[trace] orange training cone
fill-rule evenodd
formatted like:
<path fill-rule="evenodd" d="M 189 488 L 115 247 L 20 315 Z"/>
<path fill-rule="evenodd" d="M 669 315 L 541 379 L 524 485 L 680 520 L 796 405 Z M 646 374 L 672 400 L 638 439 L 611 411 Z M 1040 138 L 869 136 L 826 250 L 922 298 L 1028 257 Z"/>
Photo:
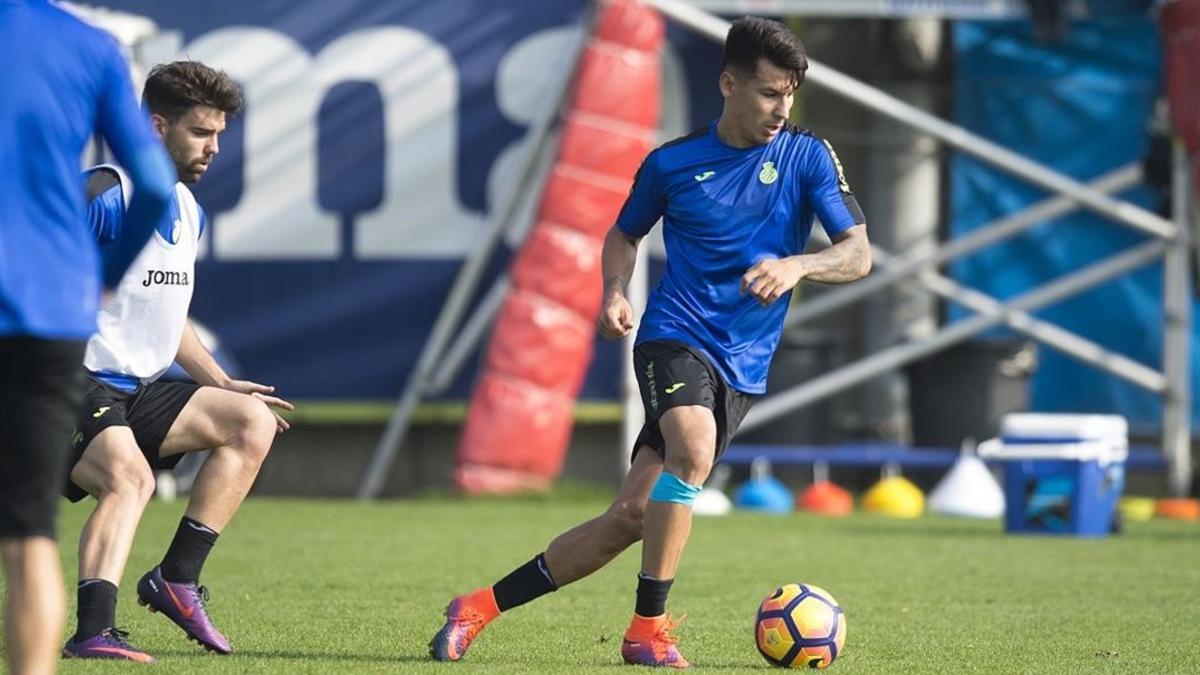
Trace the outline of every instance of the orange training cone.
<path fill-rule="evenodd" d="M 797 506 L 805 510 L 830 516 L 847 516 L 853 511 L 853 497 L 844 489 L 828 480 L 815 482 L 802 492 L 797 501 Z"/>
<path fill-rule="evenodd" d="M 1183 498 L 1177 498 L 1173 499 L 1159 499 L 1156 506 L 1156 515 L 1172 519 L 1193 521 L 1200 520 L 1200 500 Z"/>

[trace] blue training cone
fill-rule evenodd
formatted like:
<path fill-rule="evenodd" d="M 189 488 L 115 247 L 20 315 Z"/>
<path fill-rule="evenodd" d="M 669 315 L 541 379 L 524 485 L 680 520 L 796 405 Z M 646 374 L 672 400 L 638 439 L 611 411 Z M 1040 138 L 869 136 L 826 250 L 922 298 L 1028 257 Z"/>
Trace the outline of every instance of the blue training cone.
<path fill-rule="evenodd" d="M 752 462 L 750 480 L 743 484 L 735 494 L 734 503 L 736 508 L 773 513 L 790 513 L 794 507 L 794 498 L 792 493 L 777 479 L 771 475 L 769 461 L 764 457 L 759 457 Z"/>

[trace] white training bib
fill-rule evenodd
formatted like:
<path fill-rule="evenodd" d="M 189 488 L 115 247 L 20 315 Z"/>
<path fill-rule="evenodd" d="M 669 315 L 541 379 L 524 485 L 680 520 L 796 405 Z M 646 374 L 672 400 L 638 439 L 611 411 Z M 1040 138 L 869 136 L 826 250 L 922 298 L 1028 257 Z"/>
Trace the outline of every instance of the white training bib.
<path fill-rule="evenodd" d="M 201 227 L 200 213 L 193 195 L 183 183 L 175 183 L 171 213 L 172 226 L 158 228 L 123 277 L 115 293 L 101 309 L 98 318 L 98 331 L 88 340 L 84 365 L 90 372 L 135 377 L 144 384 L 154 381 L 166 371 L 175 359 L 186 323 L 194 286 L 195 264 Z M 126 209 L 129 201 L 129 179 L 118 170 Z"/>

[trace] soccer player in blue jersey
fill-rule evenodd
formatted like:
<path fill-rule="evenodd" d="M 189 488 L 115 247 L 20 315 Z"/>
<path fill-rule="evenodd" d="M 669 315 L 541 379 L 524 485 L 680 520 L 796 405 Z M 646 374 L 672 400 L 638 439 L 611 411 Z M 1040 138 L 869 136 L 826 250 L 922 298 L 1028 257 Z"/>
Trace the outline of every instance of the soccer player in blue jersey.
<path fill-rule="evenodd" d="M 690 532 L 693 500 L 755 399 L 764 392 L 770 360 L 779 341 L 791 290 L 802 280 L 841 284 L 866 276 L 872 264 L 864 219 L 829 143 L 787 123 L 794 96 L 807 68 L 807 56 L 795 34 L 778 22 L 748 16 L 734 22 L 727 36 L 719 85 L 725 103 L 720 118 L 707 127 L 655 149 L 643 160 L 626 203 L 603 245 L 604 299 L 597 329 L 606 339 L 624 338 L 633 328 L 633 312 L 625 294 L 639 243 L 661 217 L 667 254 L 666 274 L 651 295 L 637 335 L 634 360 L 647 420 L 635 445 L 632 466 L 614 502 L 604 514 L 560 535 L 540 554 L 493 585 L 456 598 L 447 606 L 446 621 L 429 646 L 437 660 L 459 660 L 485 625 L 503 612 L 593 573 L 640 539 L 643 543 L 634 614 L 622 645 L 622 659 L 631 664 L 687 668 L 664 607 Z M 804 254 L 815 214 L 834 243 L 820 253 Z"/>
<path fill-rule="evenodd" d="M 187 185 L 199 181 L 217 155 L 227 116 L 242 110 L 242 94 L 227 74 L 192 60 L 155 65 L 146 79 L 143 97 L 154 128 L 173 161 L 178 178 L 167 213 L 157 224 L 156 232 L 100 312 L 98 331 L 89 340 L 82 364 L 87 371 L 86 407 L 80 411 L 66 494 L 73 502 L 94 495 L 97 505 L 80 534 L 77 629 L 63 649 L 64 657 L 154 661 L 150 655 L 134 646 L 115 624 L 118 589 L 141 514 L 155 489 L 155 471 L 171 470 L 187 452 L 211 450 L 194 483 L 187 509 L 160 564 L 143 575 L 137 586 L 138 601 L 176 623 L 189 637 L 216 653 L 230 654 L 231 643 L 209 618 L 199 577 L 210 550 L 233 517 L 253 483 L 278 431 L 288 427 L 268 406 L 291 409 L 291 404 L 271 395 L 272 387 L 229 377 L 203 345 L 187 319 L 195 281 L 195 261 L 206 219 Z M 104 247 L 125 227 L 127 180 L 116 167 L 102 165 L 87 172 L 85 186 L 90 200 L 86 218 Z M 176 360 L 197 383 L 158 380 Z"/>
<path fill-rule="evenodd" d="M 66 606 L 56 540 L 57 496 L 65 474 L 70 430 L 83 394 L 80 368 L 86 339 L 95 330 L 97 308 L 102 286 L 113 288 L 149 236 L 166 205 L 171 183 L 170 164 L 135 101 L 126 64 L 113 39 L 42 0 L 0 0 L 0 291 L 0 549 L 6 581 L 5 637 L 8 668 L 14 674 L 54 672 Z M 103 264 L 84 220 L 84 204 L 77 174 L 83 151 L 93 132 L 99 132 L 133 175 L 137 186 L 130 216 L 131 224 Z"/>

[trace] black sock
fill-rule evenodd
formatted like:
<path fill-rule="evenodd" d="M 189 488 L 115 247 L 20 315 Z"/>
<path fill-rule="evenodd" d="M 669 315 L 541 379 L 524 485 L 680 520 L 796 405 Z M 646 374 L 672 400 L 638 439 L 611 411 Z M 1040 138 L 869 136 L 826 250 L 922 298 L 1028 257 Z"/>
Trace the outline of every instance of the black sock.
<path fill-rule="evenodd" d="M 96 636 L 104 629 L 115 626 L 115 614 L 118 592 L 118 587 L 109 581 L 101 579 L 86 579 L 80 581 L 77 587 L 77 630 L 73 639 L 77 643 Z"/>
<path fill-rule="evenodd" d="M 551 576 L 545 562 L 544 553 L 539 553 L 535 558 L 514 570 L 491 587 L 498 607 L 503 612 L 531 601 L 543 595 L 557 590 L 557 586 Z"/>
<path fill-rule="evenodd" d="M 644 617 L 656 617 L 664 614 L 667 597 L 674 580 L 658 580 L 639 573 L 637 591 L 635 613 Z"/>
<path fill-rule="evenodd" d="M 181 520 L 174 538 L 167 551 L 161 564 L 162 575 L 165 580 L 178 583 L 196 583 L 208 554 L 218 538 L 218 533 L 200 523 L 185 516 Z"/>

